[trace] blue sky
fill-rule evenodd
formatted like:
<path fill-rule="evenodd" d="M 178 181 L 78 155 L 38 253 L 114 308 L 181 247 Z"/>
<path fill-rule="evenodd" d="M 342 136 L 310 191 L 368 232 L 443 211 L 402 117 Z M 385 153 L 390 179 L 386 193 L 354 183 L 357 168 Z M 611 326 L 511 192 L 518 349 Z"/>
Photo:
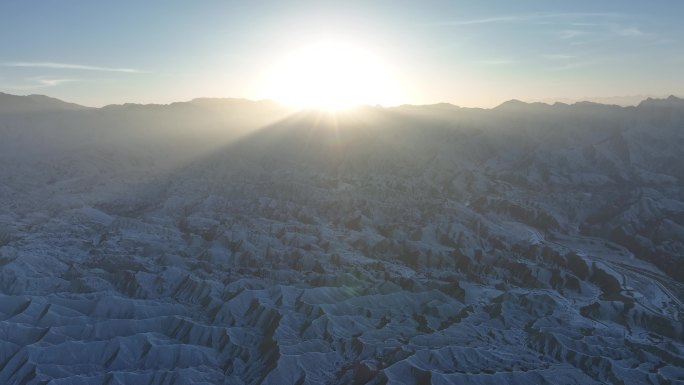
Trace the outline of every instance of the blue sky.
<path fill-rule="evenodd" d="M 203 96 L 222 97 L 270 98 L 268 88 L 263 84 L 270 67 L 288 53 L 323 36 L 352 42 L 376 53 L 397 75 L 402 102 L 416 104 L 446 102 L 467 106 L 492 106 L 509 99 L 540 100 L 567 98 L 684 94 L 684 22 L 684 2 L 678 1 L 366 1 L 324 2 L 210 1 L 14 1 L 0 0 L 0 91 L 17 94 L 40 93 L 88 105 L 130 102 L 165 103 Z"/>

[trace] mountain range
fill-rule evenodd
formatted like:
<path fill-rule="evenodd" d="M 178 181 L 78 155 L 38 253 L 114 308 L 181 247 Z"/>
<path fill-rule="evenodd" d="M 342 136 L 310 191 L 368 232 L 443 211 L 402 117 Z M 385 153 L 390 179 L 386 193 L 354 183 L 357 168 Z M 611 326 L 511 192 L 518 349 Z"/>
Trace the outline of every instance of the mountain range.
<path fill-rule="evenodd" d="M 647 99 L 632 108 L 586 102 L 545 104 L 511 100 L 491 109 L 463 108 L 447 104 L 389 107 L 361 106 L 345 111 L 293 110 L 273 102 L 236 99 L 200 99 L 166 105 L 128 104 L 89 108 L 38 95 L 0 95 L 0 383 L 103 384 L 322 384 L 672 384 L 684 382 L 684 106 L 681 98 Z"/>

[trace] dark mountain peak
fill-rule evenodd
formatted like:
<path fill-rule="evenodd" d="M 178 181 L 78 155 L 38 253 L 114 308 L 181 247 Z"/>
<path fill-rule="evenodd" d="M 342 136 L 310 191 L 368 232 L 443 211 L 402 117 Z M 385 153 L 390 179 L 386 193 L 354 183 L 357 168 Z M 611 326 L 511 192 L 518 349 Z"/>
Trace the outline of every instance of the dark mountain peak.
<path fill-rule="evenodd" d="M 502 103 L 493 109 L 519 108 L 520 107 L 526 106 L 529 104 L 517 99 L 512 99 Z"/>
<path fill-rule="evenodd" d="M 200 98 L 195 98 L 187 103 L 202 104 L 217 104 L 238 103 L 248 103 L 253 101 L 247 99 L 239 98 L 230 98 L 208 97 L 198 97 Z"/>
<path fill-rule="evenodd" d="M 104 111 L 123 111 L 127 112 L 140 111 L 149 111 L 158 110 L 158 109 L 167 107 L 170 105 L 158 104 L 152 104 L 130 103 L 125 103 L 121 104 L 110 104 L 102 107 L 101 110 Z"/>
<path fill-rule="evenodd" d="M 462 107 L 449 103 L 437 103 L 435 104 L 417 105 L 409 104 L 405 104 L 393 107 L 386 107 L 387 110 L 401 113 L 416 114 L 450 114 L 453 112 L 457 112 L 463 109 Z M 381 110 L 386 108 L 380 107 Z"/>
<path fill-rule="evenodd" d="M 449 109 L 461 109 L 461 107 L 453 104 L 444 102 L 445 103 L 438 103 L 426 105 L 424 106 L 430 108 Z"/>
<path fill-rule="evenodd" d="M 217 98 L 203 97 L 193 99 L 189 101 L 173 102 L 168 104 L 152 103 L 134 103 L 112 104 L 104 106 L 103 109 L 112 110 L 136 110 L 147 111 L 189 109 L 205 108 L 212 109 L 239 108 L 250 106 L 277 106 L 278 103 L 268 100 L 263 100 L 255 101 L 247 99 L 237 98 Z"/>
<path fill-rule="evenodd" d="M 607 106 L 608 104 L 599 103 L 590 101 L 580 101 L 575 103 L 572 105 L 579 106 L 594 106 L 592 107 L 601 106 Z"/>
<path fill-rule="evenodd" d="M 550 105 L 545 103 L 539 102 L 533 102 L 529 103 L 516 99 L 511 99 L 493 108 L 494 110 L 505 111 L 528 111 L 551 107 Z"/>
<path fill-rule="evenodd" d="M 568 106 L 572 112 L 583 112 L 587 113 L 604 112 L 619 110 L 622 110 L 624 107 L 614 104 L 608 104 L 589 101 L 581 101 L 572 104 Z"/>
<path fill-rule="evenodd" d="M 61 100 L 43 95 L 39 95 L 35 94 L 24 96 L 9 94 L 0 92 L 0 113 L 6 114 L 9 113 L 33 113 L 44 112 L 67 111 L 85 110 L 90 108 L 81 105 L 65 102 Z"/>
<path fill-rule="evenodd" d="M 678 97 L 673 95 L 668 96 L 670 97 L 659 99 L 661 98 L 652 98 L 650 97 L 639 103 L 638 107 L 675 107 L 679 108 L 684 107 L 684 99 Z"/>

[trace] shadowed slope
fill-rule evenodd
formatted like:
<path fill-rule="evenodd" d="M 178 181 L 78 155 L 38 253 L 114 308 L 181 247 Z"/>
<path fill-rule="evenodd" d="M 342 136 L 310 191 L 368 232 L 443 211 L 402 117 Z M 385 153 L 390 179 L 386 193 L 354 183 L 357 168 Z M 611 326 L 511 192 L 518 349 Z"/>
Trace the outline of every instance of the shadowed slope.
<path fill-rule="evenodd" d="M 122 106 L 87 112 L 81 126 L 113 139 L 84 136 L 47 123 L 5 143 L 0 192 L 0 328 L 8 331 L 0 347 L 0 382 L 167 383 L 425 383 L 523 383 L 528 384 L 665 383 L 682 377 L 682 287 L 676 267 L 680 266 L 684 207 L 680 165 L 682 132 L 679 107 L 667 107 L 667 118 L 649 107 L 623 108 L 595 105 L 511 105 L 513 111 L 464 109 L 447 105 L 362 108 L 338 116 L 309 110 L 281 118 L 227 142 L 188 140 L 224 125 L 219 111 L 210 112 L 204 101 L 168 106 Z M 5 120 L 4 130 L 19 135 L 31 121 Z M 171 125 L 171 137 L 156 116 L 166 123 L 197 116 L 193 133 L 181 132 L 193 119 Z M 38 139 L 49 132 L 69 137 L 68 146 Z M 40 143 L 52 151 L 20 156 Z M 263 117 L 259 103 L 252 111 L 252 122 Z M 232 127 L 229 113 L 224 127 Z"/>

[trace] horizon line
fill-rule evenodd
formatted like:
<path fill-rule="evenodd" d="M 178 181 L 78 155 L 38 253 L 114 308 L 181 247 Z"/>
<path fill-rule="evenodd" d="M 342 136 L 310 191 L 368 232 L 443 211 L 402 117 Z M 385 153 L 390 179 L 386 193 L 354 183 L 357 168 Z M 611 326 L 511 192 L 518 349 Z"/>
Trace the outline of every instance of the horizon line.
<path fill-rule="evenodd" d="M 680 94 L 670 93 L 671 94 L 661 96 L 645 95 L 635 95 L 574 98 L 559 97 L 555 98 L 548 98 L 532 100 L 523 100 L 515 98 L 506 100 L 492 107 L 482 107 L 480 106 L 468 107 L 444 101 L 440 102 L 418 104 L 406 103 L 393 105 L 371 104 L 361 104 L 353 105 L 347 109 L 371 107 L 387 109 L 406 107 L 423 107 L 443 105 L 447 105 L 462 109 L 475 109 L 492 110 L 511 102 L 529 105 L 544 105 L 548 106 L 561 105 L 566 105 L 570 106 L 578 104 L 587 103 L 606 106 L 613 106 L 622 108 L 635 107 L 644 102 L 650 100 L 666 100 L 671 98 L 675 98 L 684 100 L 684 94 Z M 170 106 L 174 104 L 195 102 L 203 99 L 207 100 L 238 101 L 243 101 L 256 103 L 263 102 L 268 102 L 278 104 L 298 111 L 313 110 L 323 110 L 323 108 L 307 107 L 293 107 L 284 102 L 273 99 L 266 98 L 262 99 L 253 99 L 242 97 L 232 97 L 228 96 L 222 97 L 203 96 L 197 97 L 187 100 L 182 100 L 165 103 L 159 103 L 153 102 L 149 103 L 127 102 L 106 104 L 98 106 L 90 106 L 83 104 L 69 101 L 45 94 L 34 94 L 36 93 L 21 95 L 0 91 L 0 94 L 8 95 L 18 97 L 29 97 L 34 96 L 45 97 L 88 109 L 101 109 L 109 107 L 126 106 Z M 616 99 L 619 98 L 638 98 L 639 102 L 635 104 L 622 105 L 618 104 L 593 101 L 597 99 Z"/>

